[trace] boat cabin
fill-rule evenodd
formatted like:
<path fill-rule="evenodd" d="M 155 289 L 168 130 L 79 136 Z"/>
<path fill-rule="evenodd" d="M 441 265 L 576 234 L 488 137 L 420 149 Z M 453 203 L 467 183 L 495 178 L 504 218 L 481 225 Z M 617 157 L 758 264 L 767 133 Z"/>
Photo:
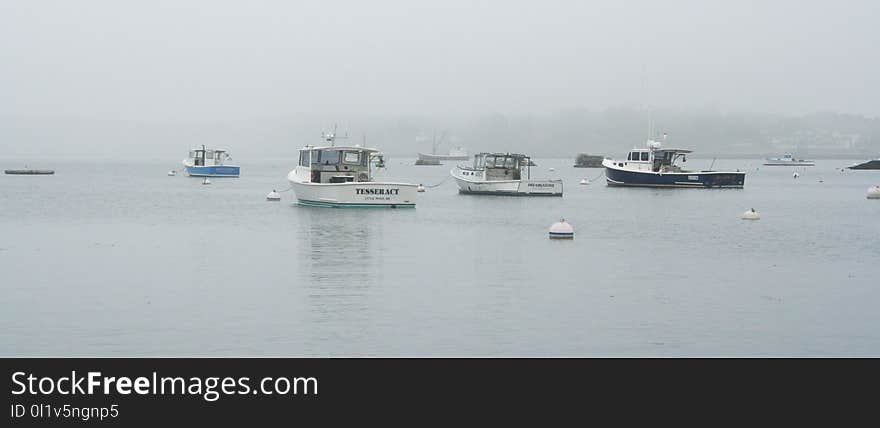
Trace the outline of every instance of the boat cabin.
<path fill-rule="evenodd" d="M 193 162 L 193 166 L 211 166 L 224 165 L 224 162 L 231 157 L 226 150 L 218 149 L 207 149 L 204 145 L 200 148 L 193 149 L 189 153 L 189 157 Z"/>
<path fill-rule="evenodd" d="M 682 170 L 676 163 L 680 158 L 682 162 L 686 162 L 686 155 L 692 150 L 675 148 L 661 148 L 658 142 L 649 142 L 649 148 L 643 149 L 633 149 L 629 152 L 625 161 L 618 161 L 618 166 L 626 166 L 632 169 L 645 170 L 664 173 L 667 172 L 681 172 Z"/>
<path fill-rule="evenodd" d="M 484 152 L 475 155 L 472 167 L 466 168 L 475 171 L 485 171 L 484 179 L 487 181 L 510 180 L 522 180 L 522 170 L 524 166 L 526 170 L 526 178 L 530 178 L 530 165 L 533 165 L 529 156 L 521 154 L 509 153 L 490 153 Z"/>
<path fill-rule="evenodd" d="M 319 183 L 372 182 L 372 160 L 379 159 L 378 167 L 382 167 L 382 156 L 377 149 L 358 147 L 345 147 L 341 146 L 319 147 L 308 146 L 300 150 L 299 167 L 308 168 L 310 182 Z"/>

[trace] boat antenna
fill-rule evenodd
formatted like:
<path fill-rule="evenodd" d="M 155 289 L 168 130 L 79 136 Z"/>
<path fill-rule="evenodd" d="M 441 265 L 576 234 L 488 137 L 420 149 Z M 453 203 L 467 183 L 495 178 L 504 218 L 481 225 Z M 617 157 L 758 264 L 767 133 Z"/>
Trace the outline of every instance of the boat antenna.
<path fill-rule="evenodd" d="M 338 137 L 336 136 L 337 130 L 337 126 L 338 125 L 334 124 L 333 131 L 329 133 L 322 132 L 322 139 L 329 143 L 331 147 L 336 145 L 335 144 L 335 140 L 338 138 L 344 139 L 348 138 L 348 134 L 347 134 L 343 137 Z"/>

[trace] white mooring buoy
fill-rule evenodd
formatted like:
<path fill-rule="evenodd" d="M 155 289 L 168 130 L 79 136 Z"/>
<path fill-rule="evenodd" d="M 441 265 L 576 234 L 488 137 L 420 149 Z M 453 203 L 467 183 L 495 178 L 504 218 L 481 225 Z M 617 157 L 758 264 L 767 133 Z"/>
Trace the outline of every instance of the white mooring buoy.
<path fill-rule="evenodd" d="M 580 185 L 588 185 L 589 183 L 589 181 L 585 179 L 583 179 L 580 181 Z"/>
<path fill-rule="evenodd" d="M 425 187 L 421 184 L 420 183 L 417 187 L 417 192 L 425 192 Z"/>
<path fill-rule="evenodd" d="M 558 222 L 554 223 L 549 230 L 549 239 L 572 239 L 574 236 L 574 231 L 572 226 L 563 218 Z"/>
<path fill-rule="evenodd" d="M 176 175 L 176 171 L 172 170 L 170 170 L 167 175 L 170 176 L 174 176 Z"/>
<path fill-rule="evenodd" d="M 273 191 L 268 194 L 266 198 L 267 201 L 278 201 L 282 200 L 280 194 L 273 189 Z"/>
<path fill-rule="evenodd" d="M 548 169 L 548 171 L 553 172 L 555 171 L 555 168 L 551 167 Z"/>
<path fill-rule="evenodd" d="M 207 185 L 211 184 L 211 182 L 208 177 L 205 177 L 202 183 L 203 185 Z"/>
<path fill-rule="evenodd" d="M 867 199 L 880 199 L 880 185 L 875 185 L 868 189 L 867 194 Z"/>
<path fill-rule="evenodd" d="M 797 172 L 794 172 L 793 174 L 793 178 L 795 178 L 795 179 L 799 177 L 801 175 Z"/>
<path fill-rule="evenodd" d="M 758 212 L 753 209 L 755 208 L 751 208 L 751 209 L 745 212 L 741 217 L 744 220 L 759 220 L 760 216 Z"/>

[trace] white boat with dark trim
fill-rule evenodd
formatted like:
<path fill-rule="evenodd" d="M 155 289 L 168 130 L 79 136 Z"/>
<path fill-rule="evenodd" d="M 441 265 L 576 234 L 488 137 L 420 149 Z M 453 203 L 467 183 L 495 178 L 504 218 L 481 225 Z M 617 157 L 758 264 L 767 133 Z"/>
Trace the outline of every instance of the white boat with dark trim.
<path fill-rule="evenodd" d="M 417 184 L 396 182 L 381 182 L 373 180 L 374 168 L 384 168 L 384 160 L 382 154 L 376 149 L 357 146 L 335 146 L 335 132 L 323 136 L 328 145 L 316 147 L 308 145 L 299 150 L 299 164 L 287 176 L 300 205 L 341 208 L 414 208 L 416 203 Z"/>
<path fill-rule="evenodd" d="M 652 139 L 647 142 L 647 147 L 643 149 L 635 148 L 628 153 L 625 160 L 603 159 L 603 165 L 605 169 L 606 181 L 609 186 L 675 187 L 688 188 L 740 188 L 744 187 L 745 172 L 738 171 L 688 170 L 683 169 L 675 163 L 679 160 L 686 163 L 686 155 L 693 151 L 679 148 L 663 148 L 661 142 Z"/>
<path fill-rule="evenodd" d="M 189 157 L 182 162 L 188 175 L 198 177 L 239 177 L 240 173 L 240 167 L 236 165 L 226 164 L 226 161 L 231 159 L 227 150 L 221 149 L 207 149 L 204 144 L 199 148 L 195 148 L 189 152 Z"/>
<path fill-rule="evenodd" d="M 469 194 L 503 195 L 522 196 L 563 196 L 563 183 L 561 179 L 530 179 L 530 167 L 532 163 L 529 156 L 512 153 L 489 153 L 485 152 L 474 155 L 473 165 L 458 165 L 451 173 L 452 177 L 456 180 L 460 193 Z"/>
<path fill-rule="evenodd" d="M 787 153 L 780 157 L 766 158 L 763 165 L 768 166 L 814 166 L 815 162 L 811 160 L 796 159 L 789 153 Z"/>

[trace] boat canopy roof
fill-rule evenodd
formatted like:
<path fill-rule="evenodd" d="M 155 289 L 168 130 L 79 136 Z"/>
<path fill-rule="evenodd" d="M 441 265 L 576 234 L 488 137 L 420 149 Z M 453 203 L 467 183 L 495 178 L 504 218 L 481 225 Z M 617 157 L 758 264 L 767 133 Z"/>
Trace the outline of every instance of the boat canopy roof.
<path fill-rule="evenodd" d="M 657 151 L 673 152 L 677 153 L 692 153 L 692 150 L 688 149 L 678 148 L 665 148 L 661 147 L 654 150 Z"/>
<path fill-rule="evenodd" d="M 371 148 L 356 146 L 305 146 L 300 150 L 308 150 L 331 151 L 357 151 L 371 153 L 378 153 L 381 151 L 375 148 Z"/>
<path fill-rule="evenodd" d="M 515 153 L 499 152 L 482 152 L 475 155 L 475 157 L 482 157 L 491 156 L 500 157 L 523 158 L 530 158 L 529 156 L 522 154 Z"/>
<path fill-rule="evenodd" d="M 204 151 L 223 152 L 228 152 L 228 150 L 224 149 L 212 149 L 201 146 L 202 147 L 197 147 L 192 149 L 192 151 Z"/>

